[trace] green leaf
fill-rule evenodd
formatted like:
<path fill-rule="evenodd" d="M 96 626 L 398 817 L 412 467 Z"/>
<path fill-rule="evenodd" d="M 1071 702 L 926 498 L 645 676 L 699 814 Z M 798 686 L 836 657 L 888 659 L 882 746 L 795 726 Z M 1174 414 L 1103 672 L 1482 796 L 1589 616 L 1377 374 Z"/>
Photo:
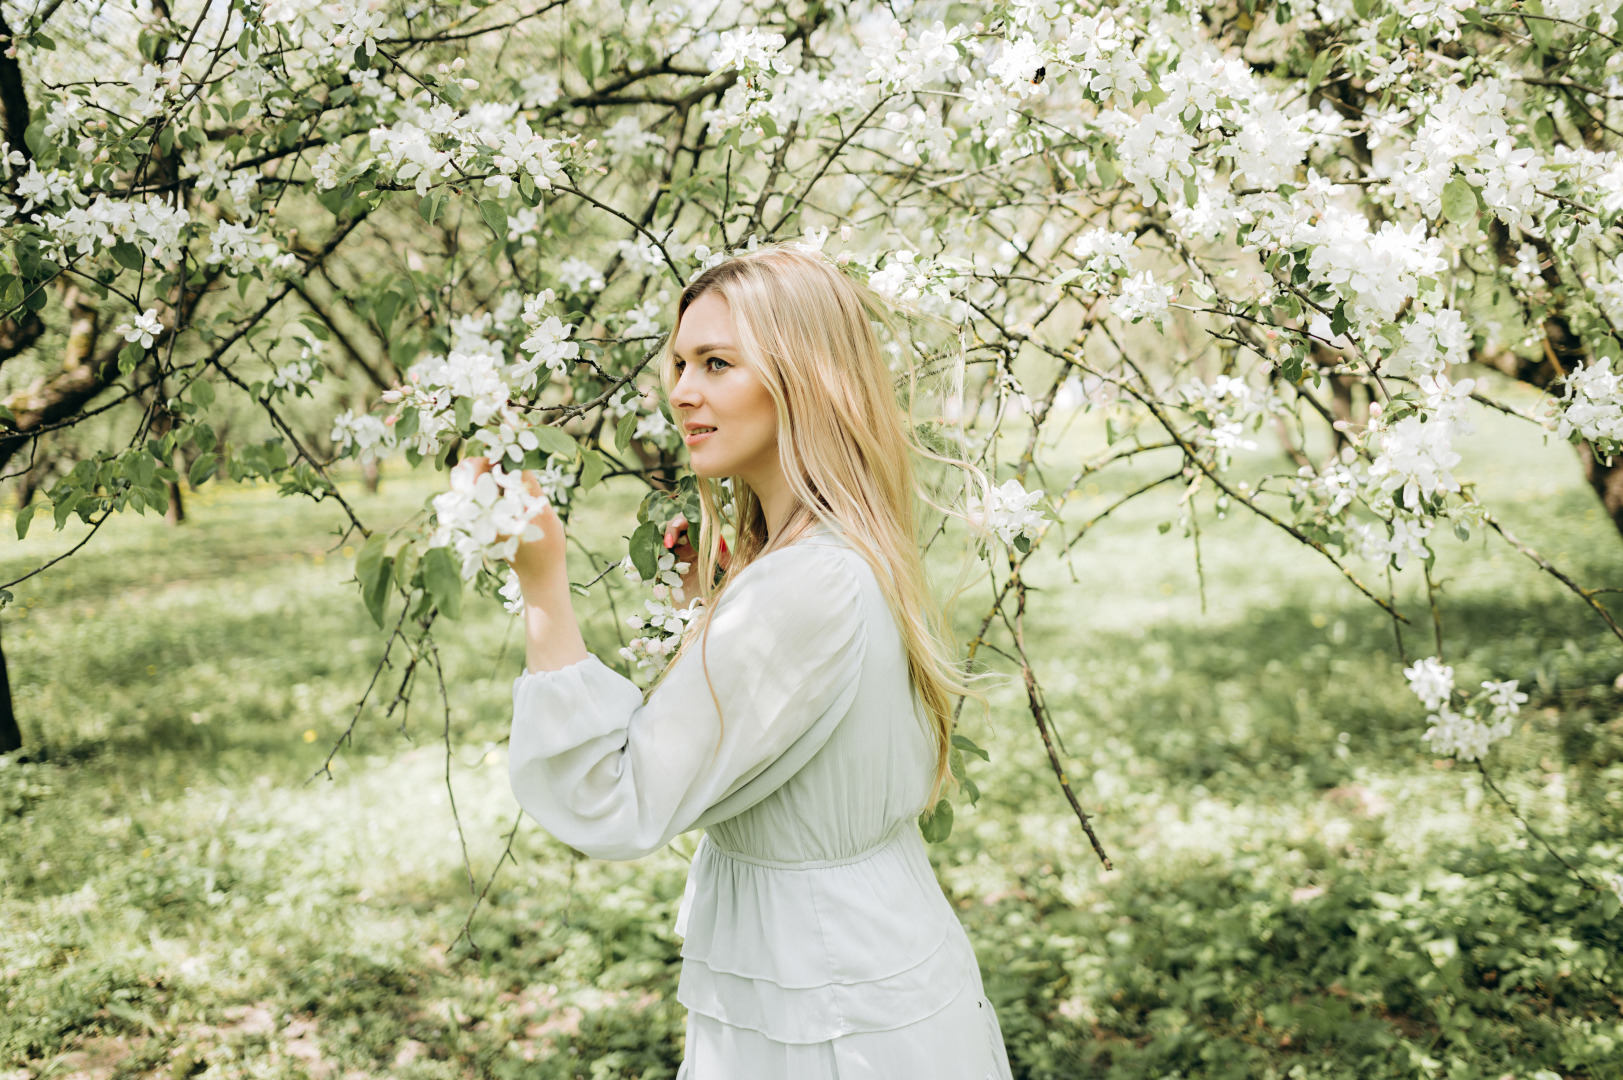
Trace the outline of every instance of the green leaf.
<path fill-rule="evenodd" d="M 1539 18 L 1531 18 L 1524 15 L 1523 22 L 1540 51 L 1547 52 L 1552 50 L 1554 29 L 1549 19 Z M 1528 13 L 1542 15 L 1544 11 L 1541 0 L 1528 0 L 1524 9 Z"/>
<path fill-rule="evenodd" d="M 139 272 L 144 264 L 144 257 L 141 251 L 135 244 L 128 241 L 121 241 L 112 246 L 111 253 L 115 261 L 127 269 Z"/>
<path fill-rule="evenodd" d="M 48 138 L 44 133 L 44 126 L 42 122 L 36 121 L 27 127 L 24 134 L 24 143 L 35 158 L 43 157 L 51 145 Z"/>
<path fill-rule="evenodd" d="M 0 405 L 0 421 L 12 426 L 16 426 L 16 418 L 14 412 L 8 407 L 4 405 Z"/>
<path fill-rule="evenodd" d="M 575 456 L 579 448 L 575 440 L 559 428 L 546 425 L 539 425 L 532 429 L 543 451 L 549 454 L 572 460 Z"/>
<path fill-rule="evenodd" d="M 615 436 L 615 443 L 620 453 L 627 454 L 631 452 L 633 435 L 638 422 L 638 415 L 633 411 L 622 417 L 617 426 Z"/>
<path fill-rule="evenodd" d="M 578 484 L 578 490 L 583 494 L 588 491 L 600 481 L 605 471 L 605 464 L 601 455 L 594 450 L 584 447 L 581 452 L 582 462 Z"/>
<path fill-rule="evenodd" d="M 1475 189 L 1462 176 L 1456 175 L 1447 183 L 1442 194 L 1442 212 L 1448 220 L 1457 224 L 1464 224 L 1475 220 L 1477 213 L 1477 199 Z"/>
<path fill-rule="evenodd" d="M 378 627 L 382 628 L 392 569 L 392 560 L 385 555 L 386 536 L 381 530 L 368 539 L 357 556 L 356 575 L 361 584 L 363 601 Z"/>
<path fill-rule="evenodd" d="M 195 488 L 206 482 L 216 471 L 217 457 L 212 453 L 202 453 L 194 460 L 188 472 L 188 483 Z"/>
<path fill-rule="evenodd" d="M 508 216 L 506 210 L 498 200 L 481 200 L 478 205 L 481 216 L 486 223 L 494 230 L 499 241 L 506 242 L 508 230 Z"/>
<path fill-rule="evenodd" d="M 465 397 L 458 397 L 455 402 L 453 408 L 455 419 L 456 429 L 460 432 L 465 432 L 471 425 L 472 399 Z"/>
<path fill-rule="evenodd" d="M 374 306 L 374 314 L 380 329 L 386 334 L 405 298 L 398 293 L 391 290 L 380 297 Z"/>
<path fill-rule="evenodd" d="M 401 547 L 394 558 L 393 575 L 396 585 L 406 591 L 411 588 L 413 576 L 421 561 L 421 552 L 414 546 L 408 544 Z"/>
<path fill-rule="evenodd" d="M 463 585 L 453 552 L 448 547 L 436 547 L 428 550 L 422 561 L 425 587 L 442 614 L 453 619 L 459 617 Z"/>
<path fill-rule="evenodd" d="M 427 225 L 432 226 L 441 211 L 446 200 L 446 196 L 443 191 L 435 190 L 422 198 L 419 203 L 419 213 Z"/>
<path fill-rule="evenodd" d="M 630 539 L 629 548 L 629 555 L 640 576 L 645 580 L 653 579 L 657 571 L 658 557 L 662 542 L 663 531 L 658 524 L 648 521 L 639 526 Z"/>
<path fill-rule="evenodd" d="M 32 503 L 22 508 L 17 514 L 15 523 L 17 536 L 19 540 L 25 539 L 33 516 L 37 509 L 37 504 Z"/>
<path fill-rule="evenodd" d="M 201 409 L 206 409 L 215 402 L 215 390 L 209 382 L 199 379 L 190 384 L 190 393 L 192 401 Z"/>
<path fill-rule="evenodd" d="M 392 342 L 389 348 L 390 360 L 398 370 L 405 371 L 415 358 L 421 346 L 415 337 L 402 337 Z"/>
<path fill-rule="evenodd" d="M 951 739 L 952 746 L 960 751 L 980 757 L 984 761 L 991 762 L 988 752 L 980 747 L 967 737 L 960 734 L 954 734 Z"/>
<path fill-rule="evenodd" d="M 1346 303 L 1343 299 L 1333 310 L 1331 318 L 1331 330 L 1333 335 L 1338 336 L 1345 335 L 1351 331 L 1352 325 L 1348 316 Z"/>
<path fill-rule="evenodd" d="M 330 330 L 323 321 L 313 315 L 301 315 L 298 320 L 317 338 L 322 341 L 330 341 Z"/>
<path fill-rule="evenodd" d="M 945 841 L 950 835 L 953 825 L 953 809 L 949 800 L 944 798 L 939 800 L 933 809 L 921 815 L 918 820 L 924 839 L 930 843 L 939 843 Z"/>
<path fill-rule="evenodd" d="M 1307 90 L 1310 94 L 1324 79 L 1328 73 L 1333 59 L 1332 49 L 1326 48 L 1317 55 L 1311 65 L 1307 79 Z"/>

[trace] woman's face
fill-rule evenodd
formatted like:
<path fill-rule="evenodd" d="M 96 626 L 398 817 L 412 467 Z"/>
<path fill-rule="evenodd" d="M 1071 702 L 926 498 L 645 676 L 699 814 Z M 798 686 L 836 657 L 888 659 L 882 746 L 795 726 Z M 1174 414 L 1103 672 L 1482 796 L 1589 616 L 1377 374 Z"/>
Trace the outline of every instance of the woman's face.
<path fill-rule="evenodd" d="M 675 342 L 676 382 L 669 400 L 679 428 L 683 433 L 695 473 L 704 478 L 740 477 L 754 489 L 763 490 L 781 470 L 778 458 L 776 407 L 767 389 L 739 354 L 732 316 L 724 298 L 717 292 L 706 292 L 682 313 Z"/>

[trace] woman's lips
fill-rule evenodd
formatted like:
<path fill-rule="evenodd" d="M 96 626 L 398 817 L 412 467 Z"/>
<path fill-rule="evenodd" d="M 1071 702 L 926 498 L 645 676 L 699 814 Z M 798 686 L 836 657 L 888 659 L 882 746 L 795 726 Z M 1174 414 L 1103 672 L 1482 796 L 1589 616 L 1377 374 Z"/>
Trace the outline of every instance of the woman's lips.
<path fill-rule="evenodd" d="M 690 432 L 686 435 L 684 440 L 687 446 L 692 447 L 706 439 L 715 433 L 714 427 L 709 429 L 697 430 Z"/>

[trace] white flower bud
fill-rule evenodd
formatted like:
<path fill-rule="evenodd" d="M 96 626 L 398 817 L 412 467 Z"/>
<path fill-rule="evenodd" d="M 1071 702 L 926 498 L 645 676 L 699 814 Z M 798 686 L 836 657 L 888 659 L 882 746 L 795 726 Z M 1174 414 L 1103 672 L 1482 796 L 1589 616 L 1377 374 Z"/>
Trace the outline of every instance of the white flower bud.
<path fill-rule="evenodd" d="M 465 66 L 465 59 L 462 57 L 456 57 L 451 64 L 451 70 L 456 71 L 462 70 Z"/>

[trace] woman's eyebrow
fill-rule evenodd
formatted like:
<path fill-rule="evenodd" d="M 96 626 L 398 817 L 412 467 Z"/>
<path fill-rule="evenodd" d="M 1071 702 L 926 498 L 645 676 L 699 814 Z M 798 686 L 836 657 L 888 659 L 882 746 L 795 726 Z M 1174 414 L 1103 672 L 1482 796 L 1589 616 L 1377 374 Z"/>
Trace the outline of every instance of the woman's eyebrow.
<path fill-rule="evenodd" d="M 713 343 L 700 346 L 693 350 L 689 355 L 695 356 L 718 351 L 732 351 L 734 346 L 728 343 Z M 676 354 L 679 359 L 683 358 L 681 352 L 678 350 Z"/>

